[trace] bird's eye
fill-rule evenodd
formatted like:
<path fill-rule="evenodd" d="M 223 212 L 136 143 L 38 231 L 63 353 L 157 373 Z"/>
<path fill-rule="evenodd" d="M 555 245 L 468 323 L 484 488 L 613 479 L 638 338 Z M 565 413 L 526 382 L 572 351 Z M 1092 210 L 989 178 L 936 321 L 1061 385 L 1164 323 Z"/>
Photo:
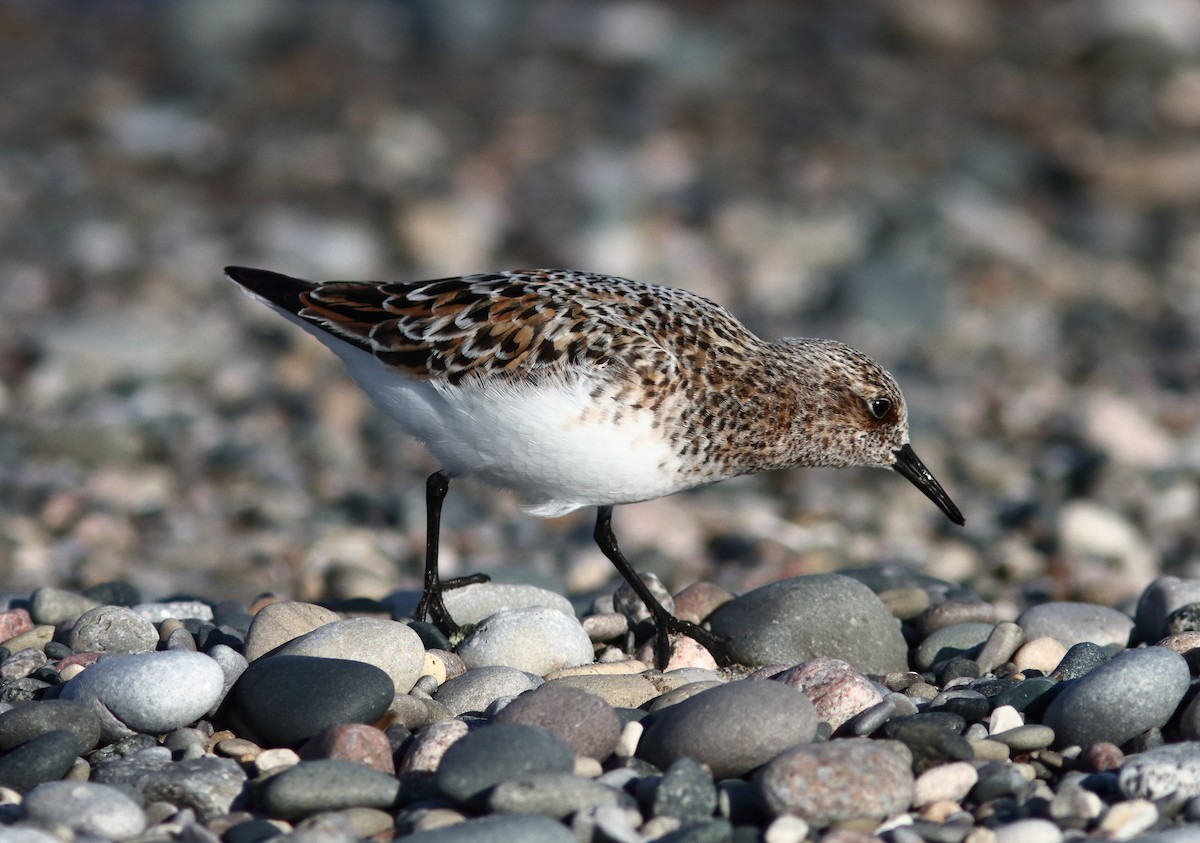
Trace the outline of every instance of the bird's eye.
<path fill-rule="evenodd" d="M 888 414 L 892 407 L 892 400 L 881 397 L 873 399 L 868 402 L 868 407 L 871 414 L 875 419 L 880 420 L 884 419 Z"/>

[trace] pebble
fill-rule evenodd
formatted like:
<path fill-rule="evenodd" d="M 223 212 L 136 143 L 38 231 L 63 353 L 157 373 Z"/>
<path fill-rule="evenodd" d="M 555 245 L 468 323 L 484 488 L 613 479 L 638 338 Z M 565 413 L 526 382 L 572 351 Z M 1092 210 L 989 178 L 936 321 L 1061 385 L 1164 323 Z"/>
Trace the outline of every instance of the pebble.
<path fill-rule="evenodd" d="M 181 650 L 106 656 L 80 673 L 63 686 L 60 699 L 88 702 L 100 719 L 104 738 L 110 742 L 137 733 L 163 733 L 195 722 L 213 706 L 223 691 L 224 676 L 219 665 L 207 655 Z"/>
<path fill-rule="evenodd" d="M 402 781 L 407 785 L 415 786 L 432 777 L 445 753 L 453 744 L 467 735 L 469 727 L 464 721 L 457 719 L 449 719 L 430 724 L 417 733 L 406 750 L 398 766 L 398 773 Z"/>
<path fill-rule="evenodd" d="M 694 760 L 688 757 L 683 757 L 674 761 L 665 771 L 654 790 L 649 813 L 654 817 L 673 817 L 683 821 L 703 820 L 712 816 L 717 806 L 717 792 L 711 775 Z"/>
<path fill-rule="evenodd" d="M 260 807 L 269 816 L 291 820 L 303 818 L 322 811 L 335 811 L 354 807 L 393 808 L 400 792 L 401 784 L 395 777 L 356 763 L 332 759 L 304 761 L 270 778 L 257 798 Z"/>
<path fill-rule="evenodd" d="M 36 737 L 57 730 L 66 730 L 75 737 L 77 755 L 83 755 L 96 747 L 101 738 L 101 722 L 88 702 L 62 699 L 48 699 L 35 704 L 22 705 L 0 713 L 0 750 L 8 751 Z"/>
<path fill-rule="evenodd" d="M 793 814 L 817 826 L 858 819 L 878 820 L 906 809 L 912 802 L 914 783 L 912 771 L 902 755 L 876 741 L 862 738 L 847 738 L 823 744 L 799 746 L 776 757 L 765 766 L 758 780 L 764 804 L 772 814 Z"/>
<path fill-rule="evenodd" d="M 27 648 L 15 652 L 0 663 L 0 681 L 8 681 L 25 678 L 36 672 L 46 665 L 48 660 L 42 649 L 34 648 Z"/>
<path fill-rule="evenodd" d="M 614 610 L 626 616 L 632 626 L 651 618 L 650 612 L 643 601 L 626 581 L 622 581 L 613 594 L 613 602 Z M 674 614 L 675 609 L 673 596 L 657 575 L 651 572 L 644 572 L 639 574 L 644 585 L 667 612 Z"/>
<path fill-rule="evenodd" d="M 459 645 L 457 652 L 469 669 L 486 666 L 506 666 L 541 676 L 558 669 L 589 664 L 593 661 L 593 646 L 588 634 L 574 616 L 551 608 L 535 607 L 503 610 L 490 615 Z"/>
<path fill-rule="evenodd" d="M 916 778 L 913 787 L 913 806 L 920 808 L 935 802 L 946 801 L 961 803 L 979 779 L 974 765 L 968 762 L 961 761 L 941 765 L 928 769 Z"/>
<path fill-rule="evenodd" d="M 569 746 L 544 730 L 520 724 L 503 723 L 486 726 L 470 733 L 453 743 L 445 752 L 434 776 L 438 790 L 453 801 L 466 805 L 474 803 L 493 787 L 501 783 L 537 773 L 573 773 L 574 756 Z"/>
<path fill-rule="evenodd" d="M 54 730 L 37 736 L 21 744 L 0 757 L 0 785 L 21 794 L 43 783 L 61 779 L 71 770 L 78 755 L 78 743 L 75 733 L 65 730 Z"/>
<path fill-rule="evenodd" d="M 487 805 L 489 811 L 504 814 L 537 814 L 560 820 L 578 811 L 592 807 L 609 806 L 635 807 L 635 800 L 625 792 L 590 779 L 567 773 L 540 773 L 501 782 L 488 794 Z"/>
<path fill-rule="evenodd" d="M 372 665 L 384 671 L 392 680 L 396 693 L 409 693 L 425 665 L 425 649 L 417 633 L 403 623 L 379 618 L 356 617 L 326 623 L 285 643 L 274 652 L 276 656 L 308 656 L 356 661 Z"/>
<path fill-rule="evenodd" d="M 1019 671 L 1034 669 L 1046 675 L 1051 673 L 1058 667 L 1068 650 L 1061 642 L 1054 638 L 1043 636 L 1030 640 L 1019 648 L 1012 656 L 1013 665 Z"/>
<path fill-rule="evenodd" d="M 568 599 L 557 592 L 531 585 L 488 582 L 445 591 L 443 597 L 446 607 L 456 622 L 462 625 L 476 625 L 500 611 L 539 607 L 552 610 L 571 618 L 575 617 L 574 608 Z"/>
<path fill-rule="evenodd" d="M 34 625 L 28 610 L 21 608 L 0 611 L 0 645 L 15 636 L 33 629 Z"/>
<path fill-rule="evenodd" d="M 709 619 L 713 632 L 731 639 L 732 657 L 742 664 L 757 665 L 780 663 L 793 665 L 810 658 L 828 656 L 842 659 L 864 674 L 878 675 L 907 669 L 907 648 L 898 623 L 875 593 L 857 580 L 838 574 L 817 574 L 790 578 L 763 586 L 721 606 Z"/>
<path fill-rule="evenodd" d="M 50 587 L 44 587 L 33 590 L 30 600 L 30 614 L 35 624 L 54 626 L 69 621 L 74 621 L 86 612 L 101 605 L 98 601 L 71 591 Z"/>
<path fill-rule="evenodd" d="M 903 621 L 915 620 L 930 607 L 930 596 L 923 588 L 914 587 L 888 589 L 877 595 L 894 616 Z"/>
<path fill-rule="evenodd" d="M 717 780 L 742 776 L 788 748 L 811 741 L 816 733 L 818 716 L 811 702 L 801 693 L 778 682 L 741 680 L 709 689 L 657 714 L 639 742 L 638 756 L 664 770 L 676 760 L 686 756 L 707 765 Z"/>
<path fill-rule="evenodd" d="M 614 612 L 590 615 L 582 619 L 581 624 L 585 632 L 592 642 L 601 642 L 610 641 L 624 636 L 629 631 L 629 621 L 625 615 Z"/>
<path fill-rule="evenodd" d="M 1190 741 L 1184 743 L 1163 745 L 1131 756 L 1121 766 L 1118 773 L 1118 781 L 1121 792 L 1126 798 L 1155 800 L 1172 799 L 1184 800 L 1200 795 L 1200 742 Z"/>
<path fill-rule="evenodd" d="M 1118 610 L 1096 604 L 1065 602 L 1051 602 L 1030 607 L 1019 615 L 1016 622 L 1030 639 L 1046 636 L 1053 638 L 1069 648 L 1082 642 L 1088 642 L 1104 647 L 1110 646 L 1125 647 L 1129 644 L 1134 632 L 1134 620 Z"/>
<path fill-rule="evenodd" d="M 1151 647 L 1145 649 L 1125 651 L 1066 686 L 1048 706 L 1042 722 L 1055 731 L 1058 746 L 1087 746 L 1098 741 L 1105 741 L 1120 745 L 1149 729 L 1166 725 L 1188 688 L 1190 677 L 1186 662 L 1181 656 L 1165 648 Z"/>
<path fill-rule="evenodd" d="M 396 693 L 391 679 L 381 668 L 358 661 L 302 656 L 271 656 L 251 663 L 238 680 L 233 693 L 235 704 L 255 733 L 269 744 L 282 746 L 299 743 L 329 727 L 344 723 L 372 723 L 387 710 Z"/>
<path fill-rule="evenodd" d="M 1020 726 L 991 735 L 991 739 L 1007 746 L 1015 753 L 1023 753 L 1045 748 L 1051 746 L 1055 739 L 1055 732 L 1049 727 L 1038 724 L 1030 724 Z"/>
<path fill-rule="evenodd" d="M 439 687 L 433 698 L 443 704 L 455 716 L 470 712 L 485 712 L 493 702 L 503 697 L 512 697 L 542 685 L 542 680 L 537 676 L 512 667 L 500 666 L 484 666 L 467 672 Z"/>
<path fill-rule="evenodd" d="M 1104 838 L 1114 840 L 1131 840 L 1142 832 L 1151 828 L 1159 820 L 1159 813 L 1155 803 L 1142 799 L 1133 799 L 1112 805 L 1101 819 L 1097 830 Z"/>
<path fill-rule="evenodd" d="M 829 724 L 835 731 L 856 715 L 881 702 L 884 697 L 878 688 L 843 660 L 827 657 L 808 660 L 776 676 L 773 681 L 777 681 L 801 691 L 813 704 L 820 720 Z"/>
<path fill-rule="evenodd" d="M 996 827 L 994 831 L 996 843 L 1060 843 L 1063 839 L 1063 835 L 1060 829 L 1052 822 L 1042 819 L 1024 819 Z"/>
<path fill-rule="evenodd" d="M 93 781 L 133 790 L 147 803 L 165 801 L 193 810 L 204 821 L 229 814 L 233 809 L 242 807 L 248 794 L 247 776 L 238 763 L 231 759 L 208 756 L 190 760 L 174 761 L 168 758 L 139 753 L 104 763 L 93 769 Z"/>
<path fill-rule="evenodd" d="M 1105 663 L 1111 658 L 1107 650 L 1092 642 L 1081 642 L 1069 648 L 1051 675 L 1055 680 L 1064 681 L 1078 678 Z"/>
<path fill-rule="evenodd" d="M 1135 618 L 1138 640 L 1149 643 L 1156 641 L 1167 634 L 1166 626 L 1167 618 L 1175 611 L 1189 604 L 1200 602 L 1200 580 L 1191 579 L 1183 580 L 1174 576 L 1162 576 L 1149 583 L 1138 598 L 1135 613 Z"/>
<path fill-rule="evenodd" d="M 77 652 L 101 652 L 125 654 L 145 653 L 155 650 L 160 636 L 152 623 L 128 608 L 119 606 L 97 606 L 80 616 L 71 629 L 68 644 Z"/>
<path fill-rule="evenodd" d="M 159 624 L 168 619 L 197 619 L 203 621 L 212 621 L 214 617 L 213 609 L 209 604 L 199 600 L 175 600 L 162 602 L 146 603 L 139 603 L 131 607 L 133 612 L 154 624 Z"/>
<path fill-rule="evenodd" d="M 982 672 L 989 673 L 1009 661 L 1022 645 L 1025 640 L 1024 630 L 1014 623 L 1008 622 L 1002 622 L 996 624 L 975 660 Z"/>
<path fill-rule="evenodd" d="M 981 650 L 992 634 L 994 625 L 989 623 L 969 622 L 941 628 L 931 634 L 922 640 L 916 651 L 914 662 L 917 669 L 923 671 L 931 669 L 934 665 L 956 657 L 974 658 Z"/>
<path fill-rule="evenodd" d="M 726 589 L 714 583 L 704 581 L 700 581 L 687 586 L 674 595 L 675 614 L 679 619 L 698 624 L 704 623 L 715 610 L 734 599 L 734 595 Z"/>
<path fill-rule="evenodd" d="M 597 695 L 582 689 L 559 683 L 550 683 L 520 695 L 491 719 L 496 723 L 515 723 L 542 728 L 567 744 L 575 755 L 603 761 L 613 752 L 620 737 L 622 725 L 613 707 Z M 4 716 L 0 715 L 0 730 Z"/>
<path fill-rule="evenodd" d="M 347 723 L 329 727 L 306 742 L 300 749 L 299 757 L 304 760 L 333 759 L 361 764 L 388 775 L 394 775 L 395 771 L 390 740 L 383 731 L 370 725 L 357 723 Z"/>
<path fill-rule="evenodd" d="M 147 821 L 141 807 L 118 789 L 107 785 L 90 782 L 71 782 L 64 781 L 42 783 L 28 793 L 22 803 L 21 809 L 24 817 L 39 823 L 64 826 L 79 834 L 114 840 L 125 840 L 139 835 L 146 829 Z"/>
<path fill-rule="evenodd" d="M 331 610 L 312 604 L 293 601 L 280 601 L 266 604 L 254 615 L 245 639 L 244 655 L 248 661 L 252 662 L 292 640 L 315 630 L 320 627 L 341 620 L 340 616 Z"/>
<path fill-rule="evenodd" d="M 531 843 L 578 843 L 578 839 L 566 826 L 547 817 L 534 814 L 513 814 L 484 817 L 426 831 L 418 831 L 404 838 L 414 843 Z M 615 843 L 621 843 L 620 838 L 609 837 Z"/>
<path fill-rule="evenodd" d="M 918 619 L 917 625 L 918 631 L 925 638 L 940 629 L 966 623 L 982 623 L 994 627 L 998 621 L 995 606 L 975 599 L 959 599 L 932 606 Z"/>

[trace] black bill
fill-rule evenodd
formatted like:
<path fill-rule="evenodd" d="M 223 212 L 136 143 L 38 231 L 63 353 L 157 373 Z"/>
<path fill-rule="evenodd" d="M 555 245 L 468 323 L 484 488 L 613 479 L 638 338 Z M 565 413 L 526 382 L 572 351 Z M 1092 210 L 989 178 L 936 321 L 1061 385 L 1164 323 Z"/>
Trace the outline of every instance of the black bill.
<path fill-rule="evenodd" d="M 893 467 L 897 472 L 909 480 L 940 508 L 953 523 L 960 526 L 964 525 L 965 518 L 936 479 L 917 456 L 909 443 L 895 451 L 896 461 Z"/>

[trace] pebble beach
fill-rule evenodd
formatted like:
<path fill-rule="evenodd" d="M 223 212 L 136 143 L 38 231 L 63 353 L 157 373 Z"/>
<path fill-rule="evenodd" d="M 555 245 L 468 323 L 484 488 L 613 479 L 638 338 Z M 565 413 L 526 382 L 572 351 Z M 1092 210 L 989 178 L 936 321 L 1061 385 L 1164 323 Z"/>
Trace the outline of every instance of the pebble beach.
<path fill-rule="evenodd" d="M 426 841 L 1043 843 L 1071 840 L 1200 840 L 1200 362 L 1200 6 L 1180 0 L 1011 4 L 981 0 L 788 4 L 205 2 L 0 9 L 0 607 L 0 841 Z M 836 337 L 868 352 L 895 374 L 908 400 L 913 444 L 967 517 L 961 530 L 894 474 L 865 469 L 781 471 L 616 509 L 622 549 L 670 609 L 732 641 L 733 666 L 680 638 L 666 670 L 657 670 L 645 612 L 591 541 L 592 513 L 534 520 L 512 496 L 461 483 L 447 502 L 442 525 L 442 575 L 490 574 L 494 581 L 448 592 L 450 614 L 476 629 L 460 643 L 411 618 L 420 595 L 425 477 L 438 466 L 376 411 L 319 344 L 243 297 L 220 274 L 232 262 L 308 277 L 424 279 L 528 265 L 576 267 L 690 289 L 724 304 L 758 334 Z"/>

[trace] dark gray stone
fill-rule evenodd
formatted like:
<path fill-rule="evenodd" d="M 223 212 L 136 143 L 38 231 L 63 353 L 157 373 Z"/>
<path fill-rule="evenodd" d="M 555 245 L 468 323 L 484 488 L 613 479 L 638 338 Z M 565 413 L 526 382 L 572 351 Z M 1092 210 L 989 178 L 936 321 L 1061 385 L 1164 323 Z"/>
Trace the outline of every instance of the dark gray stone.
<path fill-rule="evenodd" d="M 795 664 L 817 656 L 830 656 L 846 660 L 857 670 L 866 674 L 883 674 L 907 670 L 907 648 L 898 622 L 879 598 L 859 581 L 836 573 L 795 577 L 761 587 L 721 606 L 710 618 L 712 631 L 730 640 L 730 654 L 736 662 L 750 665 Z"/>
<path fill-rule="evenodd" d="M 1053 602 L 1030 607 L 1019 615 L 1016 622 L 1024 631 L 1027 640 L 1043 637 L 1053 638 L 1069 648 L 1081 642 L 1090 642 L 1103 646 L 1115 645 L 1121 647 L 1128 646 L 1133 636 L 1134 622 L 1129 616 L 1115 609 L 1090 603 Z"/>
<path fill-rule="evenodd" d="M 0 758 L 0 785 L 22 793 L 26 792 L 40 784 L 60 779 L 69 772 L 78 756 L 78 739 L 72 731 L 56 730 L 41 735 L 15 748 Z"/>
<path fill-rule="evenodd" d="M 101 737 L 101 723 L 87 702 L 56 699 L 23 704 L 0 714 L 0 750 L 10 750 L 40 735 L 59 729 L 67 730 L 76 737 L 76 755 L 82 755 L 96 747 Z"/>
<path fill-rule="evenodd" d="M 994 630 L 994 624 L 988 623 L 968 622 L 941 628 L 927 636 L 916 649 L 915 664 L 917 670 L 923 671 L 931 669 L 934 665 L 957 657 L 972 658 L 980 652 Z"/>
<path fill-rule="evenodd" d="M 488 790 L 500 783 L 539 773 L 571 773 L 574 767 L 574 755 L 569 746 L 545 730 L 515 723 L 502 723 L 483 727 L 466 735 L 447 749 L 435 774 L 436 785 L 443 794 L 459 803 L 469 804 L 485 795 Z"/>
<path fill-rule="evenodd" d="M 503 782 L 495 786 L 487 798 L 488 810 L 495 813 L 538 814 L 560 820 L 577 811 L 591 807 L 610 806 L 635 807 L 635 801 L 627 793 L 594 780 L 566 773 L 543 773 Z"/>
<path fill-rule="evenodd" d="M 1110 660 L 1111 656 L 1106 649 L 1092 642 L 1082 642 L 1070 647 L 1057 666 L 1051 676 L 1058 681 L 1066 681 L 1080 677 Z"/>
<path fill-rule="evenodd" d="M 1166 623 L 1168 616 L 1177 610 L 1192 603 L 1200 602 L 1200 580 L 1191 579 L 1184 580 L 1174 576 L 1163 576 L 1156 579 L 1147 586 L 1139 597 L 1136 608 L 1135 617 L 1138 640 L 1148 643 L 1155 643 L 1166 635 Z"/>
<path fill-rule="evenodd" d="M 102 764 L 93 771 L 92 780 L 102 783 L 127 787 L 141 794 L 146 803 L 161 801 L 192 809 L 203 820 L 225 815 L 247 803 L 249 788 L 246 774 L 234 759 L 206 756 L 198 759 L 173 762 L 169 759 L 147 758 L 140 754 Z"/>
<path fill-rule="evenodd" d="M 654 792 L 650 814 L 654 816 L 670 816 L 685 821 L 711 818 L 717 806 L 717 793 L 711 776 L 693 759 L 685 757 L 674 761 L 666 771 Z"/>
<path fill-rule="evenodd" d="M 258 799 L 261 809 L 270 816 L 290 820 L 300 819 L 322 811 L 334 811 L 357 807 L 392 809 L 400 792 L 400 781 L 395 777 L 358 763 L 332 759 L 322 759 L 302 762 L 268 780 Z"/>
<path fill-rule="evenodd" d="M 480 818 L 432 830 L 416 832 L 404 838 L 412 843 L 533 843 L 579 843 L 574 834 L 563 825 L 547 817 L 533 814 L 515 814 Z"/>
<path fill-rule="evenodd" d="M 439 688 L 434 698 L 445 706 L 456 716 L 469 712 L 483 712 L 497 699 L 508 696 L 516 696 L 543 684 L 541 678 L 512 667 L 500 666 L 487 666 L 473 669 L 447 682 Z"/>

